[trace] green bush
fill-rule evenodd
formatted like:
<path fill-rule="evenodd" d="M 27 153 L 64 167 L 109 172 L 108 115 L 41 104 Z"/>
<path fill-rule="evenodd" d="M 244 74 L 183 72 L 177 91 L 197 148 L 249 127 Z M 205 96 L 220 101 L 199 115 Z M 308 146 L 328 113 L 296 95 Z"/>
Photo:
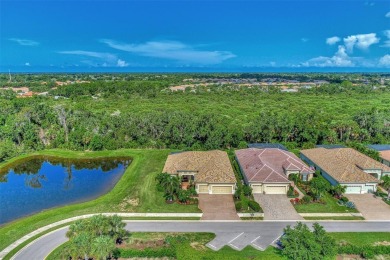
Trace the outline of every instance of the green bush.
<path fill-rule="evenodd" d="M 340 198 L 341 201 L 345 203 L 349 201 L 349 199 L 348 198 L 343 196 L 343 197 Z"/>
<path fill-rule="evenodd" d="M 235 207 L 237 212 L 242 210 L 242 202 L 241 201 L 237 201 L 236 203 L 235 201 Z"/>
<path fill-rule="evenodd" d="M 243 192 L 245 196 L 251 196 L 252 194 L 252 188 L 250 186 L 244 185 L 243 188 Z"/>
<path fill-rule="evenodd" d="M 337 250 L 339 254 L 355 254 L 360 255 L 365 258 L 371 258 L 375 256 L 376 255 L 389 255 L 390 253 L 390 247 L 388 246 L 370 246 L 368 245 L 364 246 L 346 245 L 344 246 L 339 246 Z"/>
<path fill-rule="evenodd" d="M 311 202 L 312 201 L 312 197 L 308 196 L 309 195 L 304 195 L 302 199 L 302 201 L 306 204 Z"/>
<path fill-rule="evenodd" d="M 259 204 L 255 201 L 254 201 L 250 200 L 252 201 L 248 201 L 248 205 L 253 211 L 258 212 L 262 212 L 262 210 Z"/>

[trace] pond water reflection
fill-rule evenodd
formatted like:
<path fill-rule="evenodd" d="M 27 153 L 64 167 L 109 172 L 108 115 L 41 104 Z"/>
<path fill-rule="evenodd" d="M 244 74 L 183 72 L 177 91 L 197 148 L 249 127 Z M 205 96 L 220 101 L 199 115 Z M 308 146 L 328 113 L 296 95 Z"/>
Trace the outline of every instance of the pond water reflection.
<path fill-rule="evenodd" d="M 123 174 L 126 168 L 131 163 L 131 158 L 119 158 L 77 159 L 67 159 L 55 157 L 34 156 L 18 162 L 6 169 L 2 169 L 0 173 L 0 225 L 20 217 L 41 211 L 41 210 L 63 205 L 90 200 L 110 191 L 115 185 Z"/>

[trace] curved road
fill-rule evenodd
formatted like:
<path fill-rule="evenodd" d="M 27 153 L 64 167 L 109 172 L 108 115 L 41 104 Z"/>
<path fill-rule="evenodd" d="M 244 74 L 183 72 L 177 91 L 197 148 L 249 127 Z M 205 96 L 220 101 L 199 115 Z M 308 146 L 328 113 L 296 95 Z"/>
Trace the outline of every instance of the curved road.
<path fill-rule="evenodd" d="M 182 221 L 125 221 L 127 230 L 131 232 L 208 232 L 216 234 L 216 238 L 206 245 L 213 250 L 218 250 L 224 246 L 227 245 L 237 250 L 241 250 L 248 245 L 252 245 L 256 249 L 263 250 L 277 239 L 283 233 L 283 228 L 289 225 L 293 225 L 297 222 L 276 221 L 248 222 L 226 222 Z M 50 252 L 63 243 L 67 241 L 65 234 L 69 227 L 64 227 L 45 235 L 32 242 L 18 252 L 12 259 L 24 260 L 29 259 L 44 259 Z M 319 222 L 328 232 L 390 232 L 390 222 L 380 221 L 371 222 L 365 221 L 358 222 L 338 221 L 321 221 Z M 310 226 L 315 221 L 303 221 Z"/>

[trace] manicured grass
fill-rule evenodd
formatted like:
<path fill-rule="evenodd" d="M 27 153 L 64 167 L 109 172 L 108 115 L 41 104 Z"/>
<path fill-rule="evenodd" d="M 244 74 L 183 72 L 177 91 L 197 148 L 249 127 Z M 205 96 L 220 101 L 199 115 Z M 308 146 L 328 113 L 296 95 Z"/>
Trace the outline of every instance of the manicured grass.
<path fill-rule="evenodd" d="M 304 217 L 305 220 L 364 220 L 364 218 L 363 217 L 353 216 L 347 216 L 343 217 L 343 216 L 341 217 Z"/>
<path fill-rule="evenodd" d="M 327 204 L 314 203 L 304 204 L 300 204 L 294 205 L 295 209 L 300 213 L 346 213 L 350 212 L 354 213 L 359 212 L 355 209 L 351 209 L 344 206 L 340 206 L 337 204 L 337 200 L 330 195 L 330 194 L 326 193 L 323 197 L 323 198 L 326 203 Z"/>
<path fill-rule="evenodd" d="M 31 216 L 19 219 L 5 225 L 0 228 L 0 250 L 2 250 L 7 246 L 24 235 L 48 224 L 64 219 L 80 215 L 92 213 L 111 212 L 185 212 L 201 212 L 196 205 L 166 204 L 162 193 L 156 191 L 155 175 L 162 170 L 164 163 L 170 150 L 151 150 L 145 149 L 141 150 L 124 150 L 93 152 L 77 152 L 55 149 L 57 150 L 46 150 L 27 155 L 21 156 L 0 164 L 0 170 L 10 164 L 17 163 L 17 161 L 32 155 L 45 155 L 69 158 L 87 158 L 125 156 L 133 157 L 133 160 L 122 177 L 113 189 L 108 193 L 94 200 L 83 203 L 75 204 L 48 210 L 42 212 Z"/>
<path fill-rule="evenodd" d="M 390 242 L 390 233 L 388 232 L 345 232 L 341 233 L 329 233 L 336 241 L 337 244 L 344 243 L 346 242 L 357 246 L 374 245 L 375 242 L 383 242 L 385 241 Z"/>

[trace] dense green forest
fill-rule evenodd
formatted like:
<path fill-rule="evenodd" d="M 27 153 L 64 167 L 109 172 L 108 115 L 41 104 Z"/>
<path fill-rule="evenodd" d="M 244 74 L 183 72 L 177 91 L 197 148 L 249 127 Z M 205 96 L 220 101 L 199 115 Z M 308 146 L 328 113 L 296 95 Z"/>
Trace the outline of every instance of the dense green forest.
<path fill-rule="evenodd" d="M 296 93 L 282 93 L 278 87 L 263 87 L 259 86 L 247 87 L 215 84 L 204 87 L 200 86 L 182 91 L 171 91 L 168 87 L 177 84 L 181 84 L 185 78 L 200 79 L 223 77 L 255 78 L 260 79 L 266 77 L 262 74 L 224 75 L 188 75 L 182 74 L 160 75 L 134 74 L 112 75 L 76 75 L 77 79 L 88 80 L 88 83 L 76 83 L 52 88 L 55 80 L 74 79 L 75 75 L 18 75 L 13 78 L 16 83 L 7 84 L 7 75 L 1 75 L 0 82 L 1 86 L 29 86 L 35 91 L 48 91 L 48 95 L 29 98 L 20 98 L 11 90 L 0 88 L 0 161 L 27 152 L 48 148 L 65 148 L 75 150 L 94 150 L 132 148 L 210 149 L 243 147 L 252 142 L 281 142 L 291 149 L 312 147 L 316 144 L 353 143 L 390 143 L 390 88 L 387 82 L 380 87 L 376 87 L 380 78 L 390 76 L 374 74 L 369 82 L 361 83 L 362 75 L 346 74 L 304 75 L 302 80 L 318 79 L 330 82 L 314 88 L 300 90 Z M 293 75 L 276 75 L 280 78 L 294 79 Z"/>

